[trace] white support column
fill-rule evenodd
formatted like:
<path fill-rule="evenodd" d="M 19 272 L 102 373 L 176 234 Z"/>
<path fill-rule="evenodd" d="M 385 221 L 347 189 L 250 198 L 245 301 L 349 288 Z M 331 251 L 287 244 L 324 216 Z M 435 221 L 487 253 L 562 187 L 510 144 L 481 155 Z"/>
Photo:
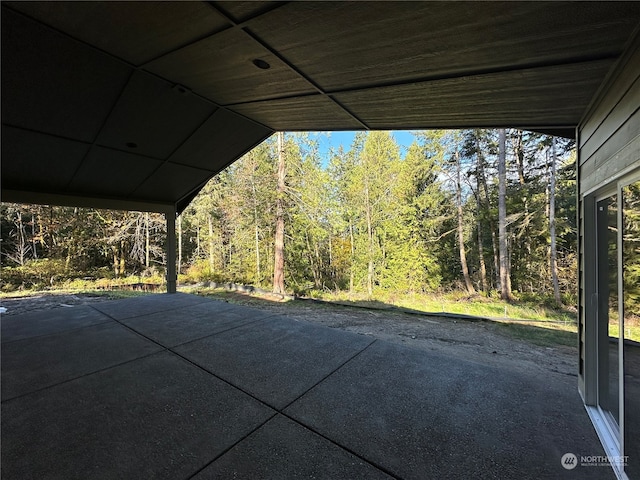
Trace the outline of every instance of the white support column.
<path fill-rule="evenodd" d="M 166 271 L 167 293 L 176 293 L 177 285 L 176 260 L 176 214 L 175 209 L 165 214 L 166 224 L 167 228 L 166 247 Z"/>

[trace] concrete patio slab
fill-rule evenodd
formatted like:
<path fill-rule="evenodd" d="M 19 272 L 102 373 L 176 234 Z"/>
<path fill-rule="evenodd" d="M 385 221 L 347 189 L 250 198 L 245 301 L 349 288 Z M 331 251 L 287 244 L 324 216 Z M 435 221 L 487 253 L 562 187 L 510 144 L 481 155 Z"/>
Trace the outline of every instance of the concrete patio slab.
<path fill-rule="evenodd" d="M 170 353 L 163 352 L 3 403 L 2 422 L 2 477 L 8 479 L 97 479 L 187 478 L 264 423 L 274 412 L 252 398 Z"/>
<path fill-rule="evenodd" d="M 559 462 L 563 454 L 569 452 L 579 455 L 604 455 L 574 387 L 568 389 L 566 376 L 549 376 L 544 382 L 510 370 L 508 365 L 498 368 L 441 356 L 379 341 L 284 411 L 291 417 L 362 457 L 380 465 L 398 477 L 406 479 L 449 478 L 496 479 L 517 478 L 546 479 L 564 478 L 599 479 L 615 478 L 608 468 L 580 468 L 575 471 L 565 470 Z"/>
<path fill-rule="evenodd" d="M 446 479 L 614 479 L 610 467 L 563 469 L 559 462 L 562 454 L 605 455 L 576 391 L 575 377 L 550 372 L 542 379 L 540 371 L 513 367 L 507 362 L 475 363 L 461 358 L 460 352 L 447 356 L 249 309 L 189 295 L 155 295 L 98 305 L 122 320 L 116 321 L 89 307 L 73 307 L 3 318 L 3 327 L 19 339 L 3 343 L 2 366 L 1 466 L 3 479 L 123 479 L 136 478 L 182 479 L 233 478 L 246 479 L 351 478 Z M 176 347 L 171 345 L 196 336 L 200 337 Z"/>
<path fill-rule="evenodd" d="M 111 319 L 90 306 L 63 307 L 12 316 L 2 316 L 0 324 L 2 343 L 56 333 L 92 325 L 111 322 Z"/>
<path fill-rule="evenodd" d="M 112 318 L 118 320 L 159 312 L 168 311 L 213 301 L 203 297 L 179 293 L 173 294 L 156 294 L 99 303 L 92 305 L 98 310 Z"/>
<path fill-rule="evenodd" d="M 167 347 L 172 347 L 217 333 L 249 323 L 274 314 L 262 310 L 254 309 L 217 301 L 209 301 L 192 306 L 180 307 L 178 316 L 174 310 L 166 311 L 124 319 L 122 323 Z"/>
<path fill-rule="evenodd" d="M 283 408 L 364 349 L 374 341 L 370 338 L 282 317 L 272 317 L 177 347 L 176 352 L 277 409 Z"/>
<path fill-rule="evenodd" d="M 279 414 L 196 476 L 193 480 L 209 480 L 241 478 L 246 479 L 280 480 L 285 479 L 323 479 L 332 480 L 336 479 L 363 480 L 389 479 L 393 478 L 334 444 L 285 417 Z"/>
<path fill-rule="evenodd" d="M 3 344 L 1 353 L 2 363 L 2 401 L 6 400 L 113 366 L 124 362 L 160 351 L 163 348 L 113 322 L 66 331 L 56 334 L 25 339 Z"/>

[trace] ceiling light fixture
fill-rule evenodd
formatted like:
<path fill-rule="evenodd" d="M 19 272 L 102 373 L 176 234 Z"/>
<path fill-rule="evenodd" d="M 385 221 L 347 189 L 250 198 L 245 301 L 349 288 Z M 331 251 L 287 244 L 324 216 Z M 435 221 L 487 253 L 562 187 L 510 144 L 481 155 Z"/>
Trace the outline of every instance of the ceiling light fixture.
<path fill-rule="evenodd" d="M 190 92 L 190 90 L 186 87 L 182 85 L 178 84 L 177 84 L 172 87 L 172 90 L 182 95 L 188 95 Z"/>
<path fill-rule="evenodd" d="M 266 70 L 270 68 L 271 67 L 270 64 L 265 61 L 261 59 L 254 59 L 252 63 L 257 67 L 261 69 Z"/>

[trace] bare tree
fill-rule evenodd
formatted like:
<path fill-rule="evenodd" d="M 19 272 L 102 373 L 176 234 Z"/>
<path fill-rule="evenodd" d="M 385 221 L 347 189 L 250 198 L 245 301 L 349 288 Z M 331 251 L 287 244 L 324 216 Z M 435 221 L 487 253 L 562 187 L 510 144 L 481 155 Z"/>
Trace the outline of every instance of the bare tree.
<path fill-rule="evenodd" d="M 26 264 L 28 255 L 33 250 L 31 245 L 27 238 L 27 236 L 20 206 L 15 211 L 15 217 L 13 221 L 14 228 L 9 232 L 9 236 L 13 238 L 13 251 L 9 252 L 3 252 L 4 255 L 11 260 L 21 266 Z"/>

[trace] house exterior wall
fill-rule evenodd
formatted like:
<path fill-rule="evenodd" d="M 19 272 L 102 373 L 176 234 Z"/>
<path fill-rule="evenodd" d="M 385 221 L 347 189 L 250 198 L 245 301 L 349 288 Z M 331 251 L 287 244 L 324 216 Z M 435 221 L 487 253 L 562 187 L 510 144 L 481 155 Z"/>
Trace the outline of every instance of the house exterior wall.
<path fill-rule="evenodd" d="M 637 35 L 606 84 L 594 101 L 588 113 L 577 130 L 578 161 L 579 267 L 579 344 L 580 352 L 579 375 L 579 389 L 587 405 L 595 404 L 595 379 L 589 376 L 595 374 L 595 333 L 597 311 L 595 257 L 595 198 L 593 194 L 614 184 L 617 179 L 640 168 L 640 34 Z"/>
<path fill-rule="evenodd" d="M 639 373 L 631 360 L 638 356 L 638 346 L 627 346 L 624 335 L 615 339 L 608 331 L 611 305 L 607 282 L 612 282 L 607 256 L 617 250 L 616 280 L 618 287 L 617 302 L 618 316 L 615 320 L 624 327 L 623 292 L 624 259 L 621 252 L 623 237 L 622 220 L 624 213 L 621 205 L 623 186 L 640 179 L 640 33 L 637 32 L 620 61 L 603 86 L 577 130 L 578 165 L 579 287 L 578 309 L 579 367 L 579 391 L 605 450 L 615 471 L 619 479 L 640 479 L 640 412 L 636 390 L 638 386 L 635 380 Z M 611 199 L 617 199 L 612 207 L 617 216 L 612 230 L 607 219 L 595 211 L 604 209 Z M 610 239 L 612 233 L 619 240 L 614 250 L 609 250 Z M 618 395 L 611 404 L 611 385 L 617 385 Z M 609 354 L 615 347 L 617 359 L 610 364 Z M 613 423 L 610 419 L 612 412 L 617 417 Z"/>

